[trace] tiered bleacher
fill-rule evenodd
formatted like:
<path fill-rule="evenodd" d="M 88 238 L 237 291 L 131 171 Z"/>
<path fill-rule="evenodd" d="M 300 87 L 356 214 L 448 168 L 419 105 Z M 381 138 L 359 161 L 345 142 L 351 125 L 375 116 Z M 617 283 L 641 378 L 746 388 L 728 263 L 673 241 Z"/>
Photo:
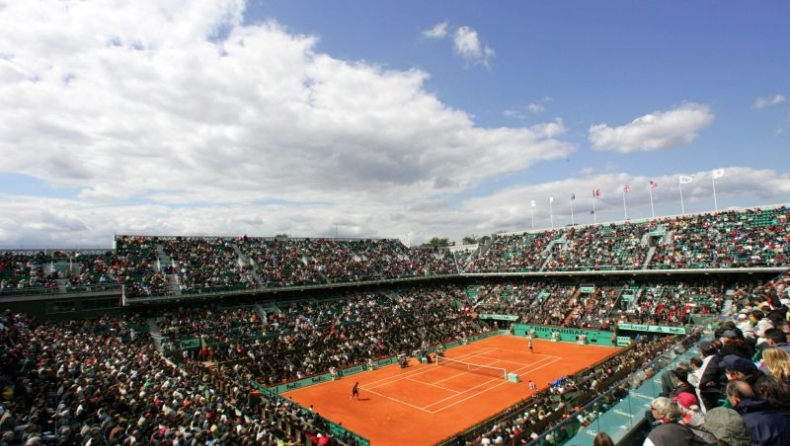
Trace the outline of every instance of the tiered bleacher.
<path fill-rule="evenodd" d="M 1 444 L 264 444 L 330 444 L 354 446 L 365 442 L 350 433 L 330 435 L 330 421 L 264 390 L 251 395 L 250 382 L 273 386 L 389 357 L 412 355 L 449 342 L 465 340 L 512 323 L 567 329 L 600 330 L 634 339 L 633 326 L 683 328 L 685 337 L 636 336 L 640 341 L 615 356 L 532 397 L 443 444 L 473 445 L 492 444 L 560 444 L 596 421 L 651 377 L 654 360 L 694 346 L 700 333 L 694 319 L 710 321 L 724 312 L 748 340 L 769 342 L 772 328 L 785 330 L 790 277 L 775 273 L 788 266 L 788 208 L 778 207 L 511 234 L 496 234 L 488 244 L 458 252 L 430 247 L 407 247 L 395 239 L 320 239 L 119 235 L 112 250 L 5 251 L 0 253 L 0 301 L 20 302 L 20 297 L 52 296 L 53 303 L 74 296 L 123 294 L 127 306 L 113 307 L 114 315 L 54 323 L 7 310 L 0 319 Z M 283 292 L 300 287 L 315 289 L 314 293 L 264 294 L 268 291 Z M 740 275 L 718 273 L 733 270 L 749 271 Z M 184 299 L 209 295 L 200 302 Z M 676 275 L 691 269 L 699 274 Z M 587 273 L 581 279 L 568 273 Z"/>
<path fill-rule="evenodd" d="M 650 221 L 584 226 L 514 234 L 496 234 L 488 244 L 475 250 L 457 251 L 457 255 L 446 249 L 407 247 L 395 239 L 318 239 L 231 237 L 165 237 L 122 235 L 115 238 L 116 249 L 111 251 L 35 252 L 4 251 L 0 253 L 0 290 L 7 295 L 101 291 L 112 284 L 124 286 L 126 297 L 174 296 L 235 291 L 253 291 L 273 287 L 314 286 L 491 272 L 574 272 L 702 269 L 779 268 L 789 266 L 790 235 L 788 231 L 788 207 L 782 206 L 769 209 L 753 209 L 655 219 Z M 59 286 L 58 279 L 68 279 L 68 286 Z"/>

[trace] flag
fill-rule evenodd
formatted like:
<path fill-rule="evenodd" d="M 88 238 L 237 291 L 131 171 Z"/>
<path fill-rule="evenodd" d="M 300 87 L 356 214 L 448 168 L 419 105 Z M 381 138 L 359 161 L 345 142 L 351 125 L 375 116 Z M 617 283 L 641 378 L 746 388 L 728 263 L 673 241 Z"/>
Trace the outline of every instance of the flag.
<path fill-rule="evenodd" d="M 592 192 L 593 197 L 600 196 L 600 189 L 593 189 Z"/>
<path fill-rule="evenodd" d="M 631 191 L 630 186 L 626 184 L 627 185 L 624 185 L 623 189 L 624 193 L 627 193 Z"/>
<path fill-rule="evenodd" d="M 535 200 L 532 200 L 531 203 L 531 207 L 534 207 L 532 208 L 536 207 L 536 203 Z"/>
<path fill-rule="evenodd" d="M 575 198 L 575 194 L 571 194 L 570 198 L 572 202 L 573 201 L 574 201 L 576 197 Z"/>
<path fill-rule="evenodd" d="M 724 176 L 725 173 L 724 169 L 717 169 L 712 171 L 712 175 L 713 179 L 719 178 L 723 176 Z"/>
<path fill-rule="evenodd" d="M 655 189 L 657 186 L 657 182 L 651 180 L 650 183 L 650 187 L 651 189 Z"/>
<path fill-rule="evenodd" d="M 549 199 L 550 203 L 553 203 L 554 198 L 553 197 L 549 197 L 551 198 Z"/>
<path fill-rule="evenodd" d="M 681 175 L 679 177 L 679 183 L 682 184 L 687 184 L 692 182 L 694 177 Z"/>

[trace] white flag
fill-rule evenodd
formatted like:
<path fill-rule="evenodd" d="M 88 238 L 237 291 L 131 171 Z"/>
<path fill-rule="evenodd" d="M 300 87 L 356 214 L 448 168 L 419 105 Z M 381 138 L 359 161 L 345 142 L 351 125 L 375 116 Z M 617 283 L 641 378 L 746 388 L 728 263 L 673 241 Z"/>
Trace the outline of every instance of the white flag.
<path fill-rule="evenodd" d="M 535 200 L 532 200 L 531 203 L 531 207 L 534 207 L 532 208 L 536 207 L 536 203 Z"/>
<path fill-rule="evenodd" d="M 552 197 L 550 197 L 550 203 L 553 203 L 554 198 Z"/>
<path fill-rule="evenodd" d="M 687 184 L 692 182 L 694 177 L 681 175 L 679 177 L 679 183 L 682 184 Z"/>
<path fill-rule="evenodd" d="M 712 177 L 715 179 L 722 177 L 725 173 L 725 170 L 723 169 L 717 169 L 712 171 Z"/>

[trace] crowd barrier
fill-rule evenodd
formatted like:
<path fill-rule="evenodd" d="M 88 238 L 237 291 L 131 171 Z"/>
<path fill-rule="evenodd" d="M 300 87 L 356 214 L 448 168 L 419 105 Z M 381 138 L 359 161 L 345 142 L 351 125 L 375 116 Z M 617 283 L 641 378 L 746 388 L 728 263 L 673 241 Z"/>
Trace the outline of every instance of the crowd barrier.
<path fill-rule="evenodd" d="M 569 342 L 600 345 L 607 346 L 615 346 L 617 343 L 617 339 L 613 331 L 604 331 L 577 329 L 525 324 L 513 324 L 513 334 L 519 336 L 531 337 L 537 339 L 546 339 L 557 342 Z"/>
<path fill-rule="evenodd" d="M 662 391 L 661 374 L 666 371 L 672 370 L 682 361 L 687 361 L 695 356 L 699 356 L 699 350 L 695 347 L 678 354 L 676 350 L 671 350 L 649 366 L 652 376 L 635 389 L 628 392 L 627 396 L 620 401 L 590 424 L 581 428 L 576 434 L 568 439 L 567 443 L 576 446 L 592 446 L 595 436 L 600 432 L 608 433 L 616 444 L 622 441 L 632 434 L 634 430 L 639 429 L 644 421 L 645 413 L 649 408 L 651 403 Z M 557 446 L 564 443 L 555 442 Z M 586 407 L 594 405 L 594 401 Z M 541 444 L 539 441 L 532 444 Z"/>

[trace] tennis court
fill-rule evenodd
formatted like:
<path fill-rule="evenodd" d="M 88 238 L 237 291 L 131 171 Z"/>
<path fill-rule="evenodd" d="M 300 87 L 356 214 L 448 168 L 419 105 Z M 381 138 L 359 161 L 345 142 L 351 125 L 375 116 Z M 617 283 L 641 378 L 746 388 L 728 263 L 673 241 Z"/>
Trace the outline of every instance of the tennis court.
<path fill-rule="evenodd" d="M 526 338 L 501 335 L 446 351 L 447 362 L 440 360 L 440 364 L 420 364 L 413 360 L 408 368 L 401 368 L 396 364 L 372 371 L 368 371 L 283 394 L 306 407 L 313 406 L 314 411 L 369 439 L 374 446 L 426 446 L 431 445 L 491 416 L 530 395 L 527 381 L 532 380 L 541 390 L 560 376 L 572 374 L 617 352 L 618 348 L 580 345 L 535 340 L 533 353 L 528 352 Z M 360 384 L 360 400 L 350 400 L 351 389 L 357 380 Z M 507 382 L 505 372 L 519 375 L 521 383 Z"/>

